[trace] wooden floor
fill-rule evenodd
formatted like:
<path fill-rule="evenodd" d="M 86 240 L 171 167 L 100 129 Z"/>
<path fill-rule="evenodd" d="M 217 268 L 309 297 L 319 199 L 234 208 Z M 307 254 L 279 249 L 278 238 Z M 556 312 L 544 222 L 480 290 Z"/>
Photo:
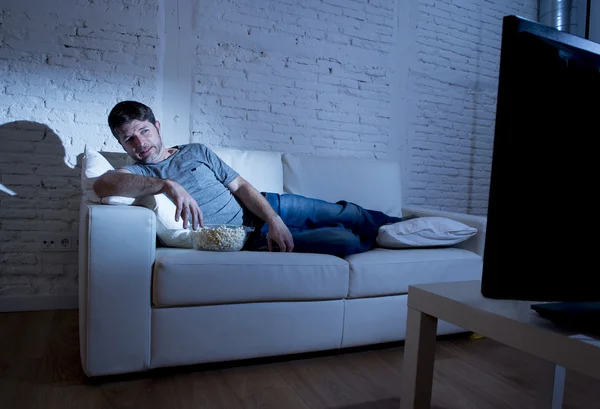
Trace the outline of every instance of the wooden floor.
<path fill-rule="evenodd" d="M 375 348 L 325 354 L 321 353 L 282 358 L 161 370 L 155 372 L 90 380 L 85 378 L 79 362 L 77 311 L 44 311 L 38 312 L 0 314 L 0 408 L 13 409 L 29 408 L 62 409 L 154 408 L 158 409 L 259 408 L 397 409 L 399 405 L 403 352 L 402 343 Z M 436 409 L 465 408 L 532 408 L 534 403 L 536 359 L 487 339 L 471 340 L 465 335 L 439 340 L 436 355 L 432 407 Z M 564 408 L 600 408 L 600 382 L 568 371 Z"/>

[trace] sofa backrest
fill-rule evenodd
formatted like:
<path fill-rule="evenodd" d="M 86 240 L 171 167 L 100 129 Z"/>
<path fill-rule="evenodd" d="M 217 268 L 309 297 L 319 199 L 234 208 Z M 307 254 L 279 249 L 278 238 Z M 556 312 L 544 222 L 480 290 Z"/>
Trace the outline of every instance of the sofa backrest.
<path fill-rule="evenodd" d="M 292 193 L 333 202 L 344 200 L 356 203 L 368 209 L 379 210 L 393 216 L 402 216 L 401 171 L 399 162 L 369 159 L 324 157 L 276 152 L 215 147 L 211 149 L 225 162 L 260 191 L 279 193 Z M 126 164 L 128 156 L 123 153 L 109 153 L 107 159 L 116 167 Z"/>
<path fill-rule="evenodd" d="M 263 192 L 284 193 L 283 182 L 283 174 L 281 154 L 276 152 L 269 151 L 247 150 L 242 150 L 230 148 L 217 147 L 212 149 L 224 162 L 236 171 L 259 191 Z"/>
<path fill-rule="evenodd" d="M 279 193 L 284 193 L 283 186 L 283 171 L 281 153 L 269 151 L 247 150 L 242 150 L 230 148 L 217 147 L 211 149 L 226 163 L 252 184 L 255 188 L 261 191 Z M 102 154 L 114 168 L 118 168 L 135 162 L 125 153 L 121 152 L 109 152 L 103 151 Z"/>
<path fill-rule="evenodd" d="M 283 161 L 283 186 L 285 192 L 297 194 L 333 202 L 344 200 L 355 203 L 367 209 L 378 210 L 392 216 L 402 216 L 401 175 L 400 162 L 368 159 L 322 157 L 285 153 L 282 157 Z"/>
<path fill-rule="evenodd" d="M 131 159 L 127 154 L 122 152 L 118 152 L 102 151 L 101 153 L 115 169 L 134 163 Z"/>

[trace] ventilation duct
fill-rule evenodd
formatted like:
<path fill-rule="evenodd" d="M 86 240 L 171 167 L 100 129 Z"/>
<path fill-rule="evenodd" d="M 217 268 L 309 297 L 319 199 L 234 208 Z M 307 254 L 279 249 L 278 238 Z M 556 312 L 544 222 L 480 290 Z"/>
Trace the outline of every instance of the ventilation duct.
<path fill-rule="evenodd" d="M 539 22 L 546 25 L 562 31 L 572 32 L 572 25 L 571 18 L 574 0 L 539 0 Z"/>
<path fill-rule="evenodd" d="M 539 0 L 538 7 L 538 20 L 540 23 L 553 28 L 586 38 L 588 37 L 588 18 L 589 0 Z"/>

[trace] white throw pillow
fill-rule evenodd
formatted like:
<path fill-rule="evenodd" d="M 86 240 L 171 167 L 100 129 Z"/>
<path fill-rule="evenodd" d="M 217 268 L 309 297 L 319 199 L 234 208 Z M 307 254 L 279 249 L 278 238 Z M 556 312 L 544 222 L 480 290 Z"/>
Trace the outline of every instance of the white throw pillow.
<path fill-rule="evenodd" d="M 166 195 L 161 194 L 139 198 L 138 199 L 120 196 L 114 196 L 99 198 L 93 190 L 93 184 L 98 177 L 114 168 L 100 152 L 86 146 L 84 155 L 82 161 L 82 174 L 81 176 L 83 193 L 87 199 L 92 202 L 110 205 L 134 205 L 148 208 L 155 213 L 157 220 L 156 232 L 158 237 L 166 246 L 182 248 L 194 248 L 190 237 L 191 231 L 187 229 L 183 229 L 183 222 L 181 218 L 179 222 L 175 222 L 175 216 L 176 206 Z"/>
<path fill-rule="evenodd" d="M 181 217 L 178 223 L 175 219 L 176 205 L 164 194 L 159 194 L 152 196 L 146 198 L 149 200 L 140 201 L 139 205 L 146 207 L 153 211 L 156 215 L 157 223 L 156 229 L 157 235 L 164 245 L 171 247 L 192 249 L 193 245 L 191 234 L 192 230 L 183 228 L 183 221 Z"/>
<path fill-rule="evenodd" d="M 380 227 L 376 241 L 380 247 L 393 249 L 421 247 L 431 247 L 450 246 L 466 240 L 477 233 L 477 229 L 451 219 L 442 217 L 420 217 Z"/>
<path fill-rule="evenodd" d="M 93 185 L 97 178 L 108 171 L 115 169 L 104 156 L 99 152 L 86 146 L 82 160 L 82 164 L 81 181 L 83 193 L 87 200 L 91 202 L 115 205 L 131 205 L 135 200 L 134 198 L 119 196 L 112 196 L 100 199 L 93 190 Z"/>

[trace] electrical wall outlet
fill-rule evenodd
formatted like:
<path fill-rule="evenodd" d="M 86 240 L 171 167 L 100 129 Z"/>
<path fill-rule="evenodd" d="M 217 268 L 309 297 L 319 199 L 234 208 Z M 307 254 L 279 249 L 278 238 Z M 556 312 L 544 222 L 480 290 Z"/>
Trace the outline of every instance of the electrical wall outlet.
<path fill-rule="evenodd" d="M 72 244 L 71 237 L 70 235 L 58 235 L 57 247 L 64 250 L 70 249 L 72 248 Z"/>
<path fill-rule="evenodd" d="M 52 235 L 44 235 L 40 237 L 40 245 L 41 249 L 45 250 L 49 250 L 56 249 L 57 245 L 55 237 Z"/>
<path fill-rule="evenodd" d="M 71 232 L 56 232 L 58 233 L 41 234 L 39 240 L 39 247 L 41 251 L 76 251 L 78 247 L 78 235 L 75 235 Z"/>

